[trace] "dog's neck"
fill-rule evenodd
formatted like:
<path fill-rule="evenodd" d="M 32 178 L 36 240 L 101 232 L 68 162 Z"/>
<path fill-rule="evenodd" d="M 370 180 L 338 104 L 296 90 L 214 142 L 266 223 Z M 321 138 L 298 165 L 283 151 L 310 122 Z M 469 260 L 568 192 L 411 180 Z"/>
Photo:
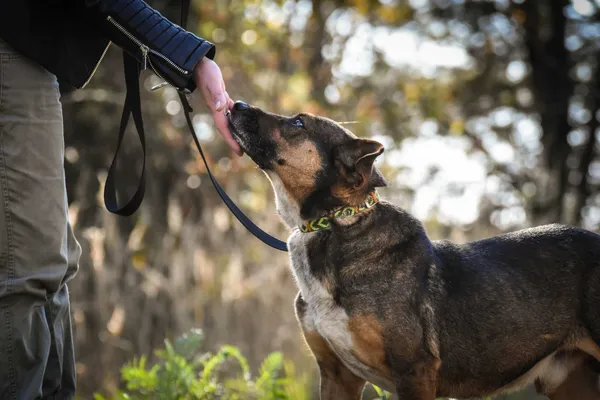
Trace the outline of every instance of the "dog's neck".
<path fill-rule="evenodd" d="M 314 224 L 318 222 L 326 223 L 325 218 L 329 221 L 335 218 L 338 225 L 350 225 L 357 221 L 361 213 L 369 211 L 371 207 L 377 203 L 379 199 L 378 195 L 374 191 L 365 196 L 365 201 L 359 205 L 355 206 L 338 206 L 332 211 L 331 209 L 322 211 L 308 219 L 303 219 L 300 206 L 295 199 L 290 196 L 283 183 L 276 173 L 268 172 L 266 173 L 274 189 L 277 212 L 287 227 L 292 230 L 298 228 L 303 232 L 310 232 L 322 230 L 323 227 Z M 312 224 L 314 228 L 303 229 Z M 338 215 L 333 216 L 336 211 Z M 344 211 L 350 211 L 345 214 Z"/>
<path fill-rule="evenodd" d="M 274 190 L 277 212 L 285 224 L 289 229 L 293 229 L 298 226 L 303 222 L 300 211 L 300 207 L 294 199 L 289 194 L 283 183 L 276 173 L 267 171 L 266 174 L 272 184 Z"/>

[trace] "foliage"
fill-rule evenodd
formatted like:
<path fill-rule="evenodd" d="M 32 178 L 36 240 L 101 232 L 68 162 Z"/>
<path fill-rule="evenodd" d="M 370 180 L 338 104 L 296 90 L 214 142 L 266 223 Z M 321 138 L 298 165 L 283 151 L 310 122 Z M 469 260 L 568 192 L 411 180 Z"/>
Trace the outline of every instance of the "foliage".
<path fill-rule="evenodd" d="M 201 353 L 199 349 L 202 342 L 202 333 L 198 330 L 194 330 L 177 339 L 174 344 L 165 339 L 165 348 L 155 352 L 159 362 L 151 366 L 147 366 L 147 358 L 143 356 L 128 363 L 120 370 L 125 389 L 117 392 L 112 398 L 113 400 L 174 399 L 188 400 L 201 399 L 205 400 L 216 399 L 236 400 L 241 399 L 284 400 L 309 400 L 309 375 L 296 373 L 293 363 L 286 361 L 280 352 L 272 353 L 266 357 L 259 368 L 258 375 L 253 379 L 247 360 L 235 346 L 223 346 L 216 354 L 208 353 Z M 103 395 L 95 394 L 95 400 L 108 400 Z"/>

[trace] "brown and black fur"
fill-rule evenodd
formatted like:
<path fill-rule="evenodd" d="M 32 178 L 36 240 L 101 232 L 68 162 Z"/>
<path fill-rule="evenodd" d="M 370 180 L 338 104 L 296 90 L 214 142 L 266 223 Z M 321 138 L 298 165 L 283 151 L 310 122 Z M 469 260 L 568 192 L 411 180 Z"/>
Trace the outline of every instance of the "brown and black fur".
<path fill-rule="evenodd" d="M 237 102 L 229 117 L 231 130 L 244 151 L 264 170 L 271 180 L 276 193 L 278 212 L 293 232 L 288 241 L 293 272 L 300 288 L 295 308 L 304 336 L 321 370 L 321 399 L 359 399 L 366 380 L 398 394 L 400 400 L 432 400 L 437 397 L 465 398 L 492 395 L 515 390 L 532 383 L 553 400 L 600 399 L 600 235 L 582 229 L 558 225 L 542 226 L 460 245 L 445 241 L 430 241 L 421 223 L 401 208 L 385 201 L 351 218 L 339 220 L 328 230 L 302 234 L 296 227 L 303 220 L 319 217 L 338 206 L 360 204 L 370 190 L 386 185 L 373 163 L 384 147 L 373 140 L 359 138 L 329 119 L 303 114 L 286 118 Z"/>

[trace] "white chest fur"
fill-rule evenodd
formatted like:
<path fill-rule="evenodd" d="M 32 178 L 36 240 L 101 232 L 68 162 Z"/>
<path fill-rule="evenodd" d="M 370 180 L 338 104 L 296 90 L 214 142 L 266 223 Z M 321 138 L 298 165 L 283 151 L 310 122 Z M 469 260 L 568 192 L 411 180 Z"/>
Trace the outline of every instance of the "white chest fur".
<path fill-rule="evenodd" d="M 323 283 L 318 280 L 311 274 L 310 269 L 306 245 L 307 234 L 302 234 L 297 231 L 292 234 L 289 242 L 292 267 L 292 271 L 303 298 L 308 305 L 307 314 L 307 323 L 309 324 L 306 328 L 316 330 L 330 342 L 334 342 L 337 347 L 348 348 L 352 348 L 352 340 L 348 328 L 348 316 L 345 310 L 335 303 L 331 293 L 324 287 Z"/>
<path fill-rule="evenodd" d="M 353 348 L 353 339 L 349 327 L 349 317 L 346 311 L 335 303 L 332 295 L 323 284 L 311 274 L 307 248 L 307 238 L 312 234 L 305 234 L 295 231 L 290 237 L 288 241 L 293 273 L 303 298 L 307 305 L 306 313 L 300 322 L 305 332 L 316 331 L 325 339 L 331 349 L 337 356 L 354 374 L 391 392 L 395 391 L 393 385 L 380 377 L 375 369 L 361 362 L 355 355 Z"/>

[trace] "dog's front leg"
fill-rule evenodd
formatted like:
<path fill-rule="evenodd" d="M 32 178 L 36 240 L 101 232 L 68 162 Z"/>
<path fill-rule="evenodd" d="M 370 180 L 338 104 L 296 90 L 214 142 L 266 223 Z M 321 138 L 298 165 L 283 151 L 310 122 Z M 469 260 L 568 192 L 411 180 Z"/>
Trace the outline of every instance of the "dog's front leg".
<path fill-rule="evenodd" d="M 319 362 L 320 374 L 320 390 L 321 400 L 334 400 L 338 399 L 359 400 L 362 398 L 362 393 L 366 382 L 349 371 L 340 361 L 335 362 Z"/>
<path fill-rule="evenodd" d="M 398 400 L 435 400 L 437 388 L 437 374 L 439 367 L 439 360 L 428 360 L 414 363 L 404 374 L 394 376 Z"/>
<path fill-rule="evenodd" d="M 366 381 L 352 373 L 341 361 L 331 349 L 328 343 L 316 330 L 310 316 L 306 312 L 307 305 L 302 298 L 301 294 L 298 294 L 295 304 L 296 311 L 296 315 L 300 323 L 305 340 L 314 356 L 320 369 L 320 395 L 321 400 L 360 400 Z"/>

